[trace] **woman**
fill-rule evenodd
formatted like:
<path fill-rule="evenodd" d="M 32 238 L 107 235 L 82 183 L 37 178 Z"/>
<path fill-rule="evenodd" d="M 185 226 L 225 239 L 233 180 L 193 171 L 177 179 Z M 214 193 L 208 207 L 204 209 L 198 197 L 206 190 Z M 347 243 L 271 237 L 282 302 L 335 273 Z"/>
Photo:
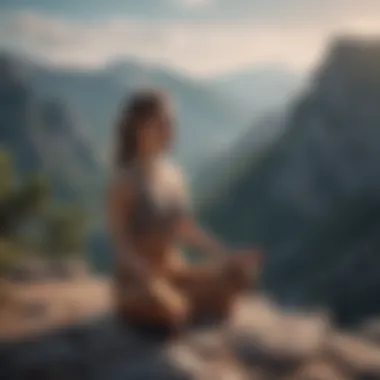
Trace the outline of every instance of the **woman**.
<path fill-rule="evenodd" d="M 179 326 L 195 318 L 206 316 L 227 316 L 237 295 L 249 286 L 256 257 L 253 251 L 243 255 L 232 255 L 195 225 L 188 211 L 185 186 L 179 171 L 162 158 L 172 142 L 173 125 L 168 100 L 164 94 L 153 91 L 142 91 L 135 94 L 122 111 L 117 137 L 116 172 L 110 183 L 108 197 L 108 207 L 109 225 L 116 250 L 116 299 L 119 313 L 129 321 L 166 326 Z M 193 267 L 185 264 L 180 258 L 175 248 L 180 241 L 204 252 L 212 259 L 212 266 Z"/>

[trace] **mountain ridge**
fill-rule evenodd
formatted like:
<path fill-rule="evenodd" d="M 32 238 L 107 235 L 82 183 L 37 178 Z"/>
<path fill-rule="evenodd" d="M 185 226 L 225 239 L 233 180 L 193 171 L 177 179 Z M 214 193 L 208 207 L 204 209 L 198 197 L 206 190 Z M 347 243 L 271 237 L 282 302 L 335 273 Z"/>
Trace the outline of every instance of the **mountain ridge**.
<path fill-rule="evenodd" d="M 179 71 L 175 71 L 168 67 L 146 63 L 130 58 L 122 58 L 107 62 L 102 66 L 89 69 L 71 67 L 67 68 L 56 67 L 44 62 L 37 62 L 26 57 L 3 53 L 9 55 L 14 62 L 28 79 L 33 82 L 33 86 L 41 97 L 55 97 L 68 104 L 72 112 L 80 116 L 82 124 L 87 124 L 87 128 L 90 132 L 92 142 L 105 162 L 109 161 L 113 138 L 112 126 L 117 119 L 121 102 L 137 88 L 144 87 L 157 87 L 167 91 L 171 94 L 178 118 L 178 140 L 174 152 L 177 157 L 190 171 L 202 165 L 202 161 L 206 160 L 219 150 L 219 146 L 231 141 L 244 131 L 254 118 L 260 117 L 264 110 L 278 105 L 273 94 L 261 99 L 256 96 L 257 93 L 268 93 L 265 89 L 269 87 L 269 94 L 282 92 L 282 96 L 291 96 L 292 89 L 281 91 L 270 89 L 274 81 L 265 79 L 259 90 L 250 92 L 244 95 L 244 100 L 234 97 L 233 82 L 221 88 L 213 84 L 214 78 L 192 78 Z M 250 87 L 257 85 L 253 82 Z"/>
<path fill-rule="evenodd" d="M 247 163 L 246 174 L 230 185 L 228 194 L 219 196 L 216 190 L 214 203 L 201 211 L 201 217 L 206 225 L 232 243 L 247 243 L 260 245 L 268 257 L 263 279 L 263 286 L 280 301 L 289 305 L 321 304 L 332 308 L 338 320 L 347 323 L 379 311 L 374 297 L 380 286 L 376 269 L 379 264 L 376 254 L 378 240 L 374 231 L 378 231 L 380 216 L 379 178 L 375 163 L 379 158 L 380 132 L 378 128 L 380 117 L 380 43 L 341 39 L 332 44 L 328 55 L 316 73 L 312 87 L 295 104 L 287 119 L 283 136 L 260 158 Z M 350 289 L 350 294 L 328 291 L 338 286 Z M 338 268 L 340 260 L 345 261 L 346 272 Z M 365 253 L 362 265 L 358 266 L 362 249 Z M 350 282 L 348 278 L 354 276 L 356 282 Z M 366 277 L 365 270 L 372 274 Z"/>

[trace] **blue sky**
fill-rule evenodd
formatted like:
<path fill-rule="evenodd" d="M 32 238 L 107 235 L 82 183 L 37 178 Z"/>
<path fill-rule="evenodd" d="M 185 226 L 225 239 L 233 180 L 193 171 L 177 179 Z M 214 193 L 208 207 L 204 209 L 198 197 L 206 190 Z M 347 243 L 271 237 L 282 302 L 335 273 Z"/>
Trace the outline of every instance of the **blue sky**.
<path fill-rule="evenodd" d="M 0 0 L 0 46 L 29 54 L 41 60 L 47 60 L 54 65 L 93 67 L 121 57 L 132 57 L 156 64 L 171 66 L 195 76 L 213 75 L 246 66 L 263 66 L 274 63 L 298 70 L 307 70 L 321 57 L 329 41 L 337 35 L 346 34 L 365 34 L 374 35 L 380 33 L 380 0 L 101 0 Z"/>

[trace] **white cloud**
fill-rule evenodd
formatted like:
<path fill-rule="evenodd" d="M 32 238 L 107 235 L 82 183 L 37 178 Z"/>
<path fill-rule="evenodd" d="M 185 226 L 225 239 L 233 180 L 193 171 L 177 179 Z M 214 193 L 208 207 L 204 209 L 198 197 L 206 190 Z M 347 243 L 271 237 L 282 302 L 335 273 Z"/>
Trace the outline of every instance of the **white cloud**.
<path fill-rule="evenodd" d="M 172 0 L 177 4 L 181 7 L 182 7 L 186 9 L 201 9 L 209 6 L 214 4 L 214 1 L 212 0 Z"/>
<path fill-rule="evenodd" d="M 132 56 L 151 62 L 174 67 L 198 75 L 214 74 L 246 65 L 278 62 L 300 69 L 308 68 L 321 54 L 326 44 L 332 36 L 348 31 L 359 33 L 369 33 L 380 32 L 380 27 L 376 17 L 372 18 L 368 16 L 346 18 L 327 24 L 320 23 L 279 26 L 242 22 L 238 23 L 208 22 L 176 22 L 121 19 L 115 18 L 102 21 L 69 21 L 49 17 L 35 13 L 15 13 L 0 17 L 0 44 L 18 47 L 41 59 L 45 59 L 56 65 L 95 66 L 101 65 L 110 60 L 124 56 Z"/>

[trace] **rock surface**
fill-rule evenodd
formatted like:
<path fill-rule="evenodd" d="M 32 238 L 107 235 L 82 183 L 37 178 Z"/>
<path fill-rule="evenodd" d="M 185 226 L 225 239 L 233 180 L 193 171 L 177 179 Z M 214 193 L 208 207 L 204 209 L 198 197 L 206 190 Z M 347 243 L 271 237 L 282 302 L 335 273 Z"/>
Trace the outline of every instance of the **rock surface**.
<path fill-rule="evenodd" d="M 349 380 L 380 379 L 380 346 L 360 329 L 356 332 L 339 331 L 322 315 L 309 315 L 286 312 L 264 299 L 250 297 L 238 305 L 231 320 L 224 325 L 193 328 L 177 338 L 167 339 L 141 333 L 120 323 L 112 316 L 103 317 L 20 342 L 2 343 L 0 347 L 0 379 L 9 380 L 22 379 L 55 380 L 91 379 L 98 380 L 150 379 L 179 380 L 191 379 L 202 380 Z"/>

